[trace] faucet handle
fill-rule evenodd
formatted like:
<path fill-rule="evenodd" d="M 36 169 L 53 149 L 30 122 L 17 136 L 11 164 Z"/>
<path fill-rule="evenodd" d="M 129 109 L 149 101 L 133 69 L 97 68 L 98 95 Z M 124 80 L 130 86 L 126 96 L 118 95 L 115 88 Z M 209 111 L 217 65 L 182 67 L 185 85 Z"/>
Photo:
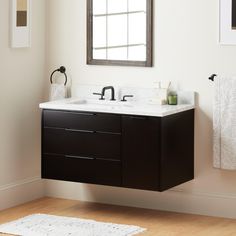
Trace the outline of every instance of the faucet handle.
<path fill-rule="evenodd" d="M 97 95 L 101 96 L 99 100 L 105 100 L 104 95 L 101 93 L 93 93 L 93 95 Z"/>
<path fill-rule="evenodd" d="M 129 97 L 130 98 L 135 97 L 132 95 L 124 95 L 121 101 L 124 102 L 128 101 L 125 99 Z"/>

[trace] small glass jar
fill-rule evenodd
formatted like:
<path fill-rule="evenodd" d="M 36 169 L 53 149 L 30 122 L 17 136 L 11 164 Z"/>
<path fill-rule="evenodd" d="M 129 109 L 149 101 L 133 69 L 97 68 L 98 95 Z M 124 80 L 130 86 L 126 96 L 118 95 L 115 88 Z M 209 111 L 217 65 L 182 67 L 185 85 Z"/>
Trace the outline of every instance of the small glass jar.
<path fill-rule="evenodd" d="M 169 96 L 168 94 L 168 104 L 171 105 L 177 105 L 178 101 L 178 96 L 176 94 L 172 95 L 174 94 L 170 94 Z"/>

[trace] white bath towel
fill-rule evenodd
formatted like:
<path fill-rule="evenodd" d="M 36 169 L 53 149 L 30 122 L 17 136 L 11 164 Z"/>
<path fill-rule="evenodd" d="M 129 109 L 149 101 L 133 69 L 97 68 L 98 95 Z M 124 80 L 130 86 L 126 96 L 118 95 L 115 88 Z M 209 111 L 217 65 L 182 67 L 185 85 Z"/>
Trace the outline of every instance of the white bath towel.
<path fill-rule="evenodd" d="M 65 85 L 63 84 L 58 84 L 54 83 L 56 84 L 51 84 L 50 93 L 50 101 L 58 100 L 66 98 L 67 94 L 67 89 Z"/>
<path fill-rule="evenodd" d="M 215 89 L 214 93 L 213 120 L 213 147 L 214 163 L 214 167 L 217 168 L 229 170 L 236 170 L 236 77 L 225 77 L 216 76 L 214 83 Z"/>

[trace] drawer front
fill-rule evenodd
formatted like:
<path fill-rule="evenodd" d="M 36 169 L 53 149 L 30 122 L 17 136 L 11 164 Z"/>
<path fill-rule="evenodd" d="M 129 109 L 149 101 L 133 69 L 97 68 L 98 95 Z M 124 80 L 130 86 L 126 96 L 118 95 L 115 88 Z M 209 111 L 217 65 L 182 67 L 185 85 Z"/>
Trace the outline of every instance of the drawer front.
<path fill-rule="evenodd" d="M 72 181 L 77 181 L 86 182 L 90 183 L 94 181 L 94 166 L 92 160 L 80 159 L 71 158 L 67 158 L 63 156 L 53 155 L 45 155 L 44 153 L 42 161 L 42 178 L 53 179 Z"/>
<path fill-rule="evenodd" d="M 105 114 L 85 113 L 61 111 L 45 110 L 43 112 L 43 127 L 47 127 L 66 128 L 80 130 L 98 131 L 105 132 L 120 133 L 121 131 L 121 119 L 119 115 Z"/>
<path fill-rule="evenodd" d="M 121 186 L 121 163 L 118 161 L 107 161 L 91 159 L 82 159 L 69 157 L 65 157 L 57 155 L 45 155 L 44 153 L 42 160 L 42 178 L 51 179 L 80 182 L 85 183 L 101 184 L 108 185 Z"/>
<path fill-rule="evenodd" d="M 74 156 L 90 157 L 104 159 L 109 159 L 120 160 L 120 150 L 121 136 L 118 134 L 112 134 L 93 132 L 88 132 L 74 131 L 62 129 L 44 128 L 43 133 L 43 153 L 50 153 Z"/>
<path fill-rule="evenodd" d="M 122 180 L 121 173 L 121 162 L 119 161 L 112 161 L 100 160 L 96 160 L 95 163 L 95 169 L 96 183 L 99 184 L 110 185 L 121 186 L 121 178 Z"/>

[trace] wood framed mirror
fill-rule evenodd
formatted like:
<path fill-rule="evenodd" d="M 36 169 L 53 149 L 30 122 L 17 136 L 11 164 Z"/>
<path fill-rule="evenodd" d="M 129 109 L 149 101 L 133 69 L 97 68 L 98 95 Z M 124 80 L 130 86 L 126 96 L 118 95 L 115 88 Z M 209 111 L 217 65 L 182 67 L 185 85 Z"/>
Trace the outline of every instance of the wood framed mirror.
<path fill-rule="evenodd" d="M 109 65 L 132 66 L 152 67 L 152 49 L 153 39 L 152 41 L 153 33 L 153 0 L 87 0 L 87 64 L 94 65 Z"/>

